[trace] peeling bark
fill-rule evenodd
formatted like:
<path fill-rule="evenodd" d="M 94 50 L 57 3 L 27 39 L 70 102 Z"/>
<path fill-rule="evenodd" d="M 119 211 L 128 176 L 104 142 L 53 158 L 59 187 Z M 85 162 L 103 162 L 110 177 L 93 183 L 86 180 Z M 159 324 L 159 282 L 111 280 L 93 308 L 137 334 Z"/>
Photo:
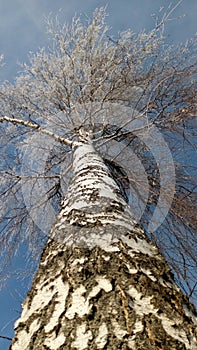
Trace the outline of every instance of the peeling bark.
<path fill-rule="evenodd" d="M 73 178 L 54 225 L 51 231 L 51 235 L 42 254 L 40 264 L 31 289 L 23 305 L 22 315 L 15 325 L 16 332 L 10 350 L 44 349 L 51 350 L 63 349 L 92 350 L 100 349 L 167 350 L 197 350 L 197 320 L 194 309 L 176 285 L 167 263 L 154 245 L 148 239 L 143 230 L 132 218 L 132 214 L 117 185 L 111 177 L 108 169 L 90 143 L 79 143 L 74 151 L 73 172 Z"/>

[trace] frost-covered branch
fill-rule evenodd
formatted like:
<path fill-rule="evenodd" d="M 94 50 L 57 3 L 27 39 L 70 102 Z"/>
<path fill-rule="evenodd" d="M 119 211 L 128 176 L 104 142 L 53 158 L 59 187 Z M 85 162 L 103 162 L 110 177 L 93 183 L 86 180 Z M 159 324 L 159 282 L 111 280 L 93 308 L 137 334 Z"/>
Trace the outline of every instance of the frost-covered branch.
<path fill-rule="evenodd" d="M 43 134 L 44 134 L 53 138 L 57 141 L 61 143 L 72 147 L 74 143 L 73 142 L 54 133 L 46 129 L 43 129 L 40 125 L 27 121 L 21 119 L 6 117 L 8 116 L 2 116 L 4 117 L 0 117 L 0 122 L 6 121 L 10 123 L 17 124 L 19 124 L 36 130 Z"/>

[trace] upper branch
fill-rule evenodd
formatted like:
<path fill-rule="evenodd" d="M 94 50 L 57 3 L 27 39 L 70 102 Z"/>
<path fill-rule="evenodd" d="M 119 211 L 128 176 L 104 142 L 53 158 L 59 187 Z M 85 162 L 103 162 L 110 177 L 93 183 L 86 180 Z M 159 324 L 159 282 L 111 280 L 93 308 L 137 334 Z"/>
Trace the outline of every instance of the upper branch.
<path fill-rule="evenodd" d="M 66 138 L 60 136 L 48 130 L 43 128 L 39 125 L 31 122 L 29 121 L 25 121 L 21 119 L 12 118 L 5 116 L 4 116 L 0 118 L 0 122 L 6 121 L 8 122 L 20 124 L 30 128 L 35 129 L 44 134 L 54 138 L 57 141 L 63 144 L 67 145 L 71 147 L 75 145 L 76 142 L 70 140 Z"/>

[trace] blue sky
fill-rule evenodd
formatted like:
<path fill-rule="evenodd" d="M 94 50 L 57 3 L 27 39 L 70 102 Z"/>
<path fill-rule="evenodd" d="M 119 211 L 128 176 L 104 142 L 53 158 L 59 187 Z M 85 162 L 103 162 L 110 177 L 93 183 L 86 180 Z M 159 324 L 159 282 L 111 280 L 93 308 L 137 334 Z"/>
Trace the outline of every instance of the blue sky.
<path fill-rule="evenodd" d="M 108 4 L 108 10 L 109 15 L 108 22 L 111 27 L 114 34 L 130 27 L 135 33 L 143 29 L 150 30 L 154 24 L 153 13 L 159 14 L 159 11 L 164 5 L 166 9 L 170 3 L 177 4 L 176 0 L 108 0 L 108 2 L 101 0 L 5 0 L 0 0 L 0 54 L 4 54 L 5 58 L 5 64 L 3 68 L 0 72 L 0 80 L 13 80 L 20 68 L 16 62 L 24 62 L 28 60 L 28 52 L 35 51 L 40 47 L 47 45 L 47 36 L 45 33 L 45 17 L 51 13 L 55 15 L 62 9 L 61 16 L 66 21 L 70 21 L 73 16 L 77 13 L 87 13 L 89 16 L 95 8 Z M 13 336 L 13 325 L 20 313 L 20 305 L 29 286 L 25 282 L 17 281 L 14 273 L 0 293 L 0 335 L 11 337 Z M 177 43 L 187 40 L 197 32 L 196 18 L 197 8 L 197 0 L 183 0 L 180 5 L 172 16 L 181 18 L 170 22 L 166 34 L 168 41 Z M 12 263 L 13 271 L 24 267 L 23 250 L 19 254 Z M 9 345 L 9 341 L 0 339 L 0 349 L 7 349 Z"/>
<path fill-rule="evenodd" d="M 106 0 L 41 0 L 0 0 L 0 50 L 5 56 L 6 65 L 0 73 L 0 79 L 12 79 L 18 70 L 17 61 L 23 62 L 27 60 L 27 55 L 29 51 L 35 51 L 40 46 L 44 46 L 46 42 L 45 25 L 45 17 L 52 13 L 57 14 L 60 8 L 62 11 L 62 17 L 68 22 L 74 14 L 83 12 L 90 15 L 95 7 L 99 7 L 106 4 Z M 114 32 L 123 30 L 129 27 L 133 30 L 137 32 L 142 29 L 150 29 L 154 23 L 153 17 L 151 15 L 158 12 L 163 6 L 167 7 L 170 2 L 176 5 L 177 1 L 165 0 L 108 0 L 109 23 L 112 27 Z M 196 24 L 197 0 L 183 0 L 173 16 L 186 15 L 177 21 L 171 21 L 167 32 L 173 41 L 184 41 L 196 33 Z"/>

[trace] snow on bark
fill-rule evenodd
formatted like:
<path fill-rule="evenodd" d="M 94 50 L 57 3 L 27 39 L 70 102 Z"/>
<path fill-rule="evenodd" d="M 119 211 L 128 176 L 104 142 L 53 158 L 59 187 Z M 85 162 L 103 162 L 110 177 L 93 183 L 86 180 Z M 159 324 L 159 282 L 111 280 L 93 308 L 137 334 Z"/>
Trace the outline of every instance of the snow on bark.
<path fill-rule="evenodd" d="M 129 207 L 122 197 L 117 185 L 111 177 L 107 167 L 91 145 L 80 143 L 74 151 L 73 177 L 55 224 L 52 229 L 52 235 L 47 243 L 42 255 L 39 268 L 30 291 L 23 305 L 23 309 L 20 319 L 15 323 L 16 332 L 10 350 L 50 350 L 65 349 L 90 350 L 101 349 L 114 350 L 119 349 L 146 350 L 197 350 L 197 320 L 195 311 L 186 298 L 175 284 L 173 277 L 166 262 L 157 249 L 148 239 L 143 230 L 133 219 Z"/>

